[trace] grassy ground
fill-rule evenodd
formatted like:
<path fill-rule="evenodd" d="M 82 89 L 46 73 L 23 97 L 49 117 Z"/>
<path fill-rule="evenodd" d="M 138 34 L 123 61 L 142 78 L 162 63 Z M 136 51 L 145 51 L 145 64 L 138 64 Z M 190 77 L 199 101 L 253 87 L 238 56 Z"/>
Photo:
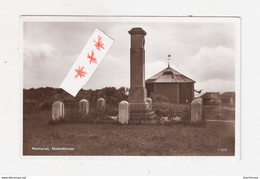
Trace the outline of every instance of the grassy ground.
<path fill-rule="evenodd" d="M 36 113 L 26 114 L 24 116 L 23 144 L 23 154 L 26 155 L 158 155 L 181 156 L 227 156 L 234 155 L 235 135 L 234 123 L 212 122 L 206 122 L 204 126 L 198 127 L 187 125 L 126 125 L 124 126 L 116 124 L 74 123 L 67 123 L 55 125 L 47 125 L 47 124 L 51 117 L 51 113 L 48 111 L 41 111 Z M 59 151 L 51 150 L 52 147 L 70 147 L 76 149 L 73 151 Z M 32 150 L 32 147 L 49 147 L 51 151 L 38 151 Z"/>

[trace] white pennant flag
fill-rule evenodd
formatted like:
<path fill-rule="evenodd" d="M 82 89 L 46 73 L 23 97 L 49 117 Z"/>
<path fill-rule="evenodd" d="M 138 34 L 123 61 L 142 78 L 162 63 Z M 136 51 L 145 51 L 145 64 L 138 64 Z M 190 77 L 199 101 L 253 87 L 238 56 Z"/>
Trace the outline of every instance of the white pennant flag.
<path fill-rule="evenodd" d="M 81 52 L 77 59 L 70 70 L 60 86 L 63 89 L 75 97 L 79 91 L 87 82 L 95 71 L 98 66 L 101 62 L 111 46 L 113 42 L 113 40 L 98 29 L 96 29 Z"/>

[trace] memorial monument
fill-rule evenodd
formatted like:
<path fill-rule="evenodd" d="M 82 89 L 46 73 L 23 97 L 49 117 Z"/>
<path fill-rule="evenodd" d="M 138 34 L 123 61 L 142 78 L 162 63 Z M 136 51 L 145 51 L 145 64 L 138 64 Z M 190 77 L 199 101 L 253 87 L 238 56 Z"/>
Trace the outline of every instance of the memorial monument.
<path fill-rule="evenodd" d="M 153 113 L 155 112 L 151 113 L 151 109 L 149 108 L 149 104 L 147 101 L 147 91 L 145 87 L 145 51 L 144 47 L 145 43 L 145 38 L 146 32 L 141 28 L 133 28 L 128 32 L 131 36 L 130 62 L 130 90 L 129 94 L 130 112 L 130 119 L 142 118 L 146 116 L 150 116 L 155 114 Z"/>

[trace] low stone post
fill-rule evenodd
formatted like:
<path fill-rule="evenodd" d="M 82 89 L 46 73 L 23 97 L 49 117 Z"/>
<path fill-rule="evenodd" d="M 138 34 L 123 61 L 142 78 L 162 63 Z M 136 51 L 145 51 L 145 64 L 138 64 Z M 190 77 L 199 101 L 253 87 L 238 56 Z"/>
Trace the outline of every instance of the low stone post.
<path fill-rule="evenodd" d="M 62 102 L 58 101 L 57 101 L 53 103 L 52 106 L 52 121 L 59 121 L 65 117 L 64 104 Z"/>
<path fill-rule="evenodd" d="M 152 111 L 152 99 L 151 98 L 147 98 L 146 102 L 148 103 L 148 111 Z"/>
<path fill-rule="evenodd" d="M 196 98 L 198 99 L 194 99 L 191 103 L 191 123 L 201 123 L 202 121 L 203 106 L 203 102 L 202 98 Z"/>
<path fill-rule="evenodd" d="M 97 101 L 97 112 L 100 113 L 105 113 L 105 99 L 101 98 L 100 97 Z"/>
<path fill-rule="evenodd" d="M 119 103 L 119 107 L 118 112 L 119 112 L 118 119 L 119 123 L 124 124 L 128 124 L 129 118 L 130 118 L 130 114 L 129 103 L 126 101 L 122 101 Z"/>
<path fill-rule="evenodd" d="M 87 115 L 89 112 L 89 104 L 88 100 L 84 99 L 82 99 L 81 101 L 80 99 L 79 106 L 79 112 L 82 114 Z"/>

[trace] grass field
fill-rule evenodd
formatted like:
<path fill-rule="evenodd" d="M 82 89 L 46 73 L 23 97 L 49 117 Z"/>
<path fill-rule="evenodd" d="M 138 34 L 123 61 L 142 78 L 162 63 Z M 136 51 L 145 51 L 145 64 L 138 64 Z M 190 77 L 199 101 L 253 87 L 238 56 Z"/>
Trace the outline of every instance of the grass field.
<path fill-rule="evenodd" d="M 235 136 L 235 122 L 205 122 L 205 125 L 198 127 L 180 124 L 158 125 L 128 125 L 92 123 L 66 123 L 55 125 L 47 125 L 51 117 L 50 111 L 40 111 L 29 114 L 24 114 L 23 135 L 23 154 L 26 155 L 145 155 L 158 155 L 162 156 L 166 155 L 173 156 L 230 156 L 234 155 Z M 207 115 L 214 119 L 219 110 L 210 107 Z M 73 151 L 61 150 L 51 150 L 52 147 L 70 147 L 75 149 Z M 50 151 L 40 151 L 32 150 L 32 147 L 40 148 L 43 147 L 49 147 Z M 225 111 L 230 111 L 225 116 L 235 117 L 229 114 L 231 109 L 220 110 Z M 221 119 L 223 120 L 223 114 Z"/>

